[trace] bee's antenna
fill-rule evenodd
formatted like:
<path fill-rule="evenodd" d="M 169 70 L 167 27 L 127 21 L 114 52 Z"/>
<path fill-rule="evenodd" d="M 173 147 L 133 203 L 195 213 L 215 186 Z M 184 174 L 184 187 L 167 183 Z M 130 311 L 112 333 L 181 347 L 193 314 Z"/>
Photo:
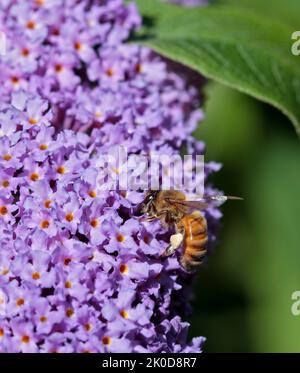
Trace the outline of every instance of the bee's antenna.
<path fill-rule="evenodd" d="M 244 198 L 235 196 L 227 196 L 227 199 L 230 200 L 244 200 Z"/>
<path fill-rule="evenodd" d="M 217 195 L 213 196 L 209 196 L 208 199 L 210 199 L 210 200 L 219 202 L 223 203 L 227 201 L 228 200 L 243 200 L 243 198 L 234 196 Z"/>

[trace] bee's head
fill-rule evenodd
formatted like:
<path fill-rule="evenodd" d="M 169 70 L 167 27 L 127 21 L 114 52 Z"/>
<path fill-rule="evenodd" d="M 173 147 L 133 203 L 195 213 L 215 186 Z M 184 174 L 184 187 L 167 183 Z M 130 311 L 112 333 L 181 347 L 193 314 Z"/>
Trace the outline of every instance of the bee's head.
<path fill-rule="evenodd" d="M 145 198 L 144 203 L 145 204 L 152 203 L 156 200 L 157 194 L 158 196 L 159 191 L 148 191 Z"/>
<path fill-rule="evenodd" d="M 155 202 L 159 191 L 148 191 L 143 202 L 142 212 L 148 214 L 154 213 L 153 212 L 155 208 Z"/>

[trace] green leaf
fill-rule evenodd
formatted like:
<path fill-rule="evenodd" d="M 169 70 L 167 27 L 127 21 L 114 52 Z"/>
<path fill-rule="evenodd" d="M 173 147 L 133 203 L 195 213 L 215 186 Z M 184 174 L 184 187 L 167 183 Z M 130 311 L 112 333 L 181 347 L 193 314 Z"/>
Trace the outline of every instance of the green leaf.
<path fill-rule="evenodd" d="M 300 0 L 237 0 L 218 0 L 218 3 L 229 5 L 232 5 L 252 10 L 260 13 L 261 14 L 267 14 L 269 18 L 283 20 L 290 25 L 293 26 L 294 30 L 299 30 L 300 4 Z"/>
<path fill-rule="evenodd" d="M 193 8 L 184 8 L 168 4 L 164 4 L 157 0 L 136 0 L 144 19 L 144 28 L 135 36 L 135 42 L 145 45 L 165 56 L 180 62 L 198 71 L 208 78 L 214 79 L 222 83 L 270 104 L 276 107 L 288 116 L 293 123 L 300 136 L 300 70 L 299 65 L 300 57 L 292 56 L 291 49 L 293 28 L 279 22 L 273 22 L 247 10 L 216 6 Z"/>

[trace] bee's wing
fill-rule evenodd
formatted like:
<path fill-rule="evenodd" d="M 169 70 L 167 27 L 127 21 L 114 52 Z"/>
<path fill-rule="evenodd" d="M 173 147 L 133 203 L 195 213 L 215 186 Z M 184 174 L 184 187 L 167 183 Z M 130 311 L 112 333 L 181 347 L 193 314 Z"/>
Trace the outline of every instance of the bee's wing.
<path fill-rule="evenodd" d="M 189 208 L 203 210 L 207 208 L 208 208 L 210 202 L 216 202 L 223 203 L 227 201 L 228 200 L 243 200 L 243 198 L 231 196 L 218 195 L 214 195 L 212 196 L 205 196 L 198 200 L 193 201 L 172 199 L 168 198 L 168 201 L 173 204 L 177 204 L 189 207 Z"/>
<path fill-rule="evenodd" d="M 169 199 L 169 198 L 167 199 L 170 203 L 185 206 L 194 209 L 204 210 L 205 209 L 208 207 L 208 203 L 201 201 L 189 201 L 185 200 Z"/>

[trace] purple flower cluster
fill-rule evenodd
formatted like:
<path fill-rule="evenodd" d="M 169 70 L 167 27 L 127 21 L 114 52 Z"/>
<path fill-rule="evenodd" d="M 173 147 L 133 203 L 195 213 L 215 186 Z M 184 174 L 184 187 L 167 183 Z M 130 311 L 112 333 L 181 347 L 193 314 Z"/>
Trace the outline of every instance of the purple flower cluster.
<path fill-rule="evenodd" d="M 51 115 L 44 101 L 27 95 L 13 101 L 22 111 L 8 105 L 3 105 L 0 112 L 1 122 L 0 157 L 0 286 L 0 352 L 133 352 L 178 352 L 199 351 L 203 338 L 195 338 L 190 345 L 186 345 L 187 324 L 174 314 L 171 297 L 181 289 L 179 264 L 176 257 L 161 260 L 159 256 L 167 245 L 167 235 L 159 223 L 141 223 L 134 213 L 136 207 L 144 198 L 143 193 L 129 192 L 99 191 L 97 160 L 102 150 L 100 146 L 90 145 L 89 135 L 65 130 L 54 136 L 54 127 L 50 125 Z M 38 123 L 32 124 L 32 111 L 39 114 Z"/>
<path fill-rule="evenodd" d="M 92 141 L 109 137 L 105 142 L 108 146 L 116 141 L 126 146 L 128 137 L 135 138 L 135 149 L 140 149 L 142 144 L 147 150 L 169 145 L 178 149 L 196 127 L 198 122 L 202 117 L 202 112 L 197 109 L 199 102 L 196 90 L 187 86 L 185 80 L 168 70 L 166 63 L 159 57 L 147 49 L 122 43 L 140 23 L 140 18 L 134 5 L 125 6 L 122 0 L 113 0 L 97 2 L 70 0 L 65 1 L 57 0 L 49 2 L 32 0 L 27 2 L 17 0 L 4 2 L 0 7 L 0 28 L 5 32 L 7 40 L 7 52 L 0 62 L 0 82 L 2 89 L 1 99 L 9 103 L 13 92 L 24 90 L 40 95 L 49 101 L 54 114 L 53 125 L 59 130 L 63 128 L 90 133 Z M 116 134 L 116 124 L 119 128 Z"/>
<path fill-rule="evenodd" d="M 160 258 L 171 235 L 157 222 L 151 223 L 141 222 L 136 215 L 145 193 L 131 192 L 102 191 L 98 160 L 100 155 L 120 144 L 132 154 L 158 152 L 164 154 L 178 154 L 182 146 L 186 145 L 189 153 L 204 154 L 204 145 L 194 140 L 191 135 L 202 115 L 196 88 L 189 86 L 184 78 L 171 71 L 168 64 L 148 49 L 124 44 L 129 35 L 141 22 L 134 5 L 124 5 L 123 0 L 82 1 L 72 0 L 32 1 L 3 0 L 0 6 L 0 27 L 7 35 L 7 53 L 0 61 L 1 102 L 0 109 L 0 352 L 199 352 L 204 338 L 196 338 L 188 345 L 187 340 L 188 325 L 177 314 L 176 299 L 186 292 L 183 273 L 176 256 L 164 260 Z M 213 229 L 220 217 L 220 211 L 213 206 L 206 211 L 209 222 L 211 242 L 215 237 Z M 206 176 L 220 167 L 213 163 L 206 165 Z M 212 193 L 208 186 L 205 193 Z"/>

